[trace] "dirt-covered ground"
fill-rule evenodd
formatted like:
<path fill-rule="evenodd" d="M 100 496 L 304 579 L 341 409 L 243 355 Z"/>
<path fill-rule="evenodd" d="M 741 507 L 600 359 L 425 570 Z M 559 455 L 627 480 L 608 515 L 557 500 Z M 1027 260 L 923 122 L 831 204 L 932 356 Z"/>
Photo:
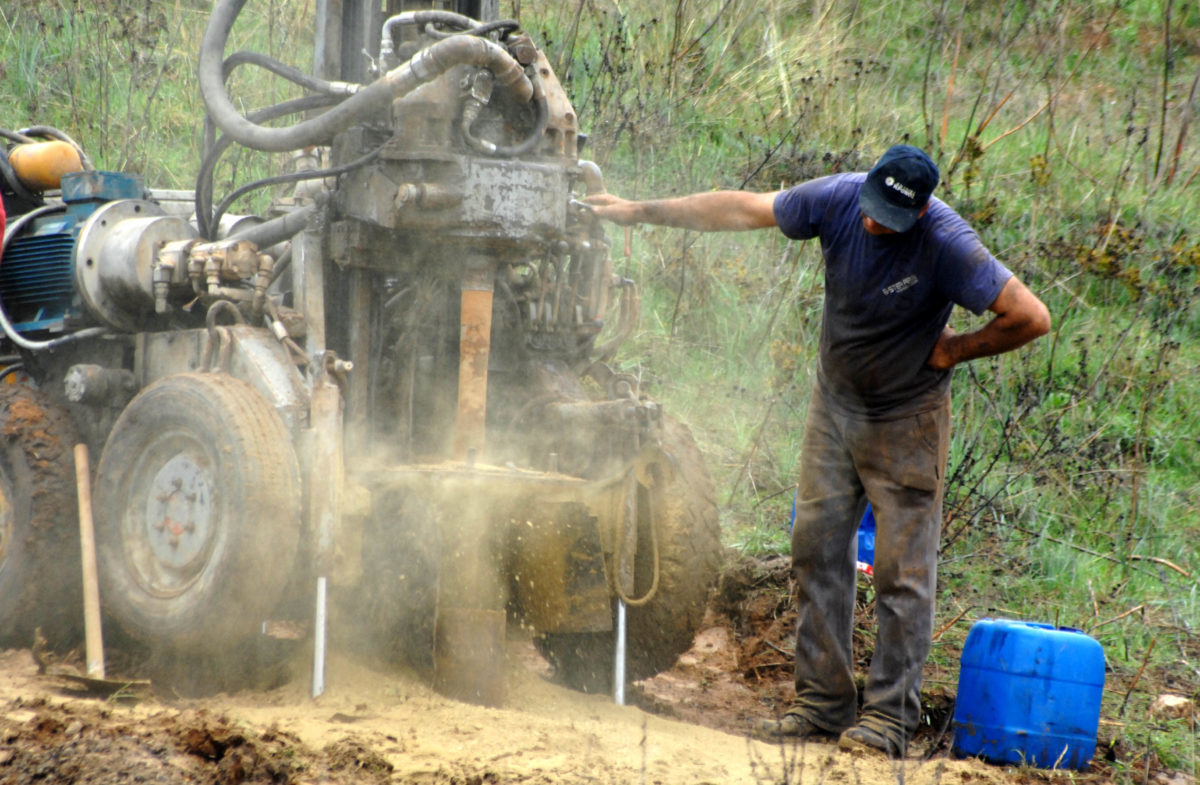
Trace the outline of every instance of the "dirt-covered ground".
<path fill-rule="evenodd" d="M 445 699 L 409 673 L 375 669 L 342 652 L 330 657 L 325 695 L 311 700 L 305 657 L 294 658 L 295 677 L 276 689 L 192 699 L 173 697 L 158 685 L 107 698 L 87 696 L 76 682 L 41 672 L 32 650 L 0 651 L 0 784 L 37 783 L 414 783 L 468 785 L 487 783 L 650 783 L 665 785 L 728 783 L 996 783 L 1028 781 L 1030 773 L 949 757 L 946 724 L 949 702 L 930 698 L 920 735 L 904 762 L 846 754 L 827 744 L 777 745 L 751 740 L 747 732 L 754 719 L 774 716 L 790 699 L 790 614 L 781 563 L 749 566 L 727 574 L 693 647 L 672 670 L 638 686 L 619 707 L 607 696 L 585 695 L 560 687 L 528 641 L 509 640 L 507 705 L 488 709 Z M 1098 783 L 1107 779 L 1102 765 L 1082 777 Z"/>

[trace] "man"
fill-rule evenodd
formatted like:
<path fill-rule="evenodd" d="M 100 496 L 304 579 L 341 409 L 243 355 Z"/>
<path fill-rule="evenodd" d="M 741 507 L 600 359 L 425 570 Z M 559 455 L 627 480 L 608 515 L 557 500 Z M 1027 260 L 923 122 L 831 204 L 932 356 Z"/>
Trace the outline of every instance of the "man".
<path fill-rule="evenodd" d="M 719 190 L 672 199 L 634 202 L 603 193 L 587 199 L 599 217 L 621 224 L 648 223 L 705 231 L 740 230 L 777 227 L 791 239 L 819 238 L 824 259 L 825 295 L 818 369 L 806 420 L 791 552 L 798 607 L 794 703 L 780 721 L 762 723 L 757 734 L 771 738 L 838 739 L 839 748 L 902 756 L 919 719 L 921 674 L 931 643 L 937 555 L 948 443 L 950 370 L 959 363 L 1012 350 L 1048 332 L 1051 320 L 1045 305 L 988 252 L 970 226 L 947 205 L 931 195 L 940 178 L 936 166 L 921 149 L 896 144 L 866 173 L 831 175 L 774 194 Z M 877 524 L 874 572 L 878 634 L 864 694 L 862 716 L 857 718 L 851 643 L 856 582 L 855 550 L 858 519 L 869 500 Z M 958 335 L 946 325 L 954 304 L 995 315 L 978 330 Z"/>

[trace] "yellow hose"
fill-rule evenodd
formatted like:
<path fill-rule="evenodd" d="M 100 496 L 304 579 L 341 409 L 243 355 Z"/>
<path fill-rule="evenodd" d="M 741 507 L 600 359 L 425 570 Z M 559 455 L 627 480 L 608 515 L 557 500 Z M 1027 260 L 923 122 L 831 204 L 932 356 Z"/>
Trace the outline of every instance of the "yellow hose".
<path fill-rule="evenodd" d="M 656 594 L 659 583 L 660 569 L 660 556 L 656 518 L 651 502 L 650 488 L 647 488 L 647 496 L 648 516 L 651 538 L 653 571 L 651 586 L 642 597 L 634 599 L 626 596 L 616 576 L 620 576 L 622 567 L 621 558 L 623 549 L 618 546 L 622 542 L 625 522 L 625 516 L 617 523 L 615 541 L 617 545 L 614 549 L 614 586 L 617 597 L 629 607 L 641 607 L 650 602 Z M 636 522 L 637 484 L 636 479 L 632 477 L 635 509 L 633 517 Z"/>

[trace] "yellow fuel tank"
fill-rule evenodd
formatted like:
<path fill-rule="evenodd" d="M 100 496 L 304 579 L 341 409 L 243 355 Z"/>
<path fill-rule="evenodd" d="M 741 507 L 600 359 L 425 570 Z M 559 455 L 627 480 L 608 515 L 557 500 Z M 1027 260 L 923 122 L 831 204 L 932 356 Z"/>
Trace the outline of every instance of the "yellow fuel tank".
<path fill-rule="evenodd" d="M 67 173 L 79 171 L 83 168 L 79 153 L 71 144 L 58 140 L 24 144 L 14 148 L 9 155 L 9 161 L 17 177 L 26 188 L 35 191 L 43 191 L 60 188 L 62 176 Z"/>

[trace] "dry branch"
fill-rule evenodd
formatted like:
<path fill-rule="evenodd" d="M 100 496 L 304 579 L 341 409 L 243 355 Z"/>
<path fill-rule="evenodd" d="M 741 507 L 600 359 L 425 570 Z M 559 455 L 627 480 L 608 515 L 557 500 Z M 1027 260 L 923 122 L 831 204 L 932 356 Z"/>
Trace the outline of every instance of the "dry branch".
<path fill-rule="evenodd" d="M 1179 573 L 1189 579 L 1193 578 L 1192 574 L 1186 570 L 1170 561 L 1161 557 L 1147 556 L 1133 554 L 1128 557 L 1132 560 L 1140 560 L 1150 561 L 1167 567 Z"/>
<path fill-rule="evenodd" d="M 1107 620 L 1093 625 L 1089 628 L 1089 632 L 1093 631 L 1101 627 L 1120 620 L 1145 609 L 1145 604 L 1141 604 Z"/>

